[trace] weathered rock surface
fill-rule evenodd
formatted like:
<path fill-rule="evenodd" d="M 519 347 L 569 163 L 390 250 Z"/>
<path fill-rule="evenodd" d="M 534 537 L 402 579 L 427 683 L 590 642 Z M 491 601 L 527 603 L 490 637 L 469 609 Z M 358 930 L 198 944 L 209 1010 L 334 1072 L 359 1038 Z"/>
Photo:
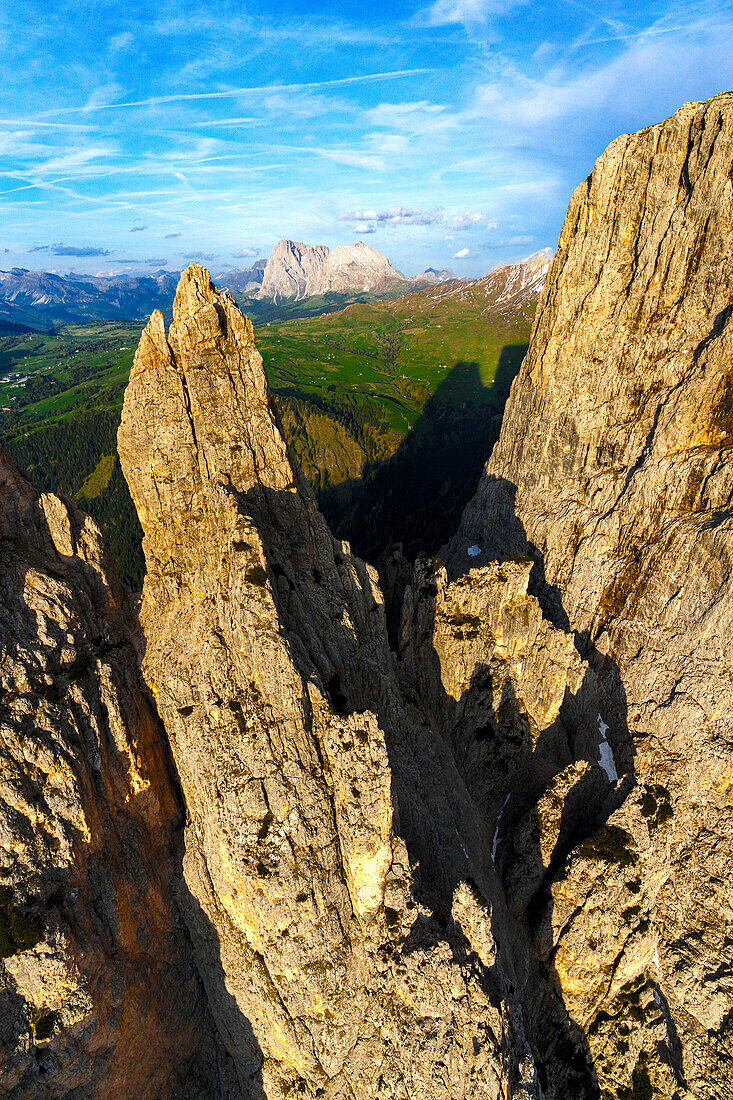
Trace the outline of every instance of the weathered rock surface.
<path fill-rule="evenodd" d="M 158 718 L 141 677 L 118 583 L 110 570 L 96 525 L 67 501 L 37 491 L 0 455 L 0 949 L 0 1092 L 13 1100 L 107 1098 L 234 1098 L 237 1084 L 215 1035 L 176 900 L 179 822 L 182 811 Z"/>
<path fill-rule="evenodd" d="M 733 796 L 732 581 L 733 305 L 733 95 L 727 93 L 702 104 L 687 104 L 665 123 L 614 141 L 573 197 L 536 321 L 529 353 L 513 387 L 498 444 L 459 533 L 445 553 L 451 577 L 463 575 L 469 567 L 524 554 L 536 562 L 530 584 L 548 620 L 571 632 L 616 708 L 598 713 L 608 763 L 630 744 L 634 788 L 601 831 L 576 848 L 552 885 L 551 900 L 538 920 L 537 944 L 554 969 L 571 1016 L 587 1035 L 603 1095 L 724 1097 L 733 1095 L 731 1053 L 733 938 Z"/>
<path fill-rule="evenodd" d="M 190 816 L 185 872 L 192 899 L 187 914 L 214 1014 L 249 1096 L 285 1097 L 292 1089 L 313 1097 L 451 1097 L 539 1096 L 538 1074 L 549 1072 L 548 1096 L 588 1073 L 570 1066 L 561 1005 L 539 980 L 521 931 L 510 936 L 511 918 L 490 857 L 493 822 L 469 791 L 416 668 L 401 676 L 388 646 L 383 604 L 374 571 L 332 538 L 297 470 L 292 467 L 275 419 L 251 328 L 227 294 L 219 294 L 204 270 L 194 265 L 182 275 L 169 334 L 156 314 L 143 335 L 126 396 L 119 440 L 121 458 L 144 529 L 147 573 L 142 614 L 147 644 L 144 666 L 170 737 Z M 580 659 L 559 630 L 554 632 L 547 661 L 571 679 L 580 675 Z M 557 709 L 562 688 L 531 685 L 532 699 L 540 722 Z M 552 633 L 536 610 L 534 633 Z"/>

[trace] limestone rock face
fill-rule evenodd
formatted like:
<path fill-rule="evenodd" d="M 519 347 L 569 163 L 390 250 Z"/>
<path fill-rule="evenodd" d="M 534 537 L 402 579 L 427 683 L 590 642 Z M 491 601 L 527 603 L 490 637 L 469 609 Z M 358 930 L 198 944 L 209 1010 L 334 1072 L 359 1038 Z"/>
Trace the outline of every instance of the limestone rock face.
<path fill-rule="evenodd" d="M 495 562 L 522 555 L 535 561 L 529 586 L 554 626 L 575 632 L 580 652 L 614 706 L 598 712 L 600 761 L 621 770 L 618 754 L 627 745 L 633 787 L 600 832 L 578 845 L 552 884 L 550 901 L 537 919 L 536 946 L 552 966 L 571 1017 L 585 1031 L 603 1095 L 729 1096 L 733 988 L 727 977 L 733 965 L 733 825 L 733 698 L 730 640 L 733 623 L 732 575 L 733 311 L 733 94 L 724 94 L 704 104 L 688 104 L 662 124 L 614 141 L 573 197 L 537 316 L 529 353 L 513 386 L 498 443 L 458 535 L 445 551 L 449 576 L 472 578 Z"/>
<path fill-rule="evenodd" d="M 300 300 L 309 296 L 335 292 L 381 291 L 405 281 L 405 277 L 393 267 L 383 254 L 360 241 L 352 246 L 338 246 L 332 249 L 325 246 L 314 246 L 282 239 L 275 247 L 266 265 L 260 289 L 255 296 L 259 298 Z"/>
<path fill-rule="evenodd" d="M 583 664 L 567 633 L 548 624 L 527 588 L 531 562 L 483 573 L 479 584 L 446 583 L 445 570 L 426 560 L 417 566 L 406 595 L 400 660 L 391 652 L 377 574 L 332 537 L 282 440 L 248 321 L 194 264 L 182 276 L 169 333 L 155 314 L 142 338 L 128 388 L 119 438 L 121 460 L 144 528 L 147 568 L 142 614 L 146 643 L 144 668 L 170 739 L 189 814 L 184 871 L 190 898 L 186 913 L 212 1011 L 237 1068 L 244 1095 L 255 1097 L 456 1098 L 592 1096 L 592 1074 L 538 955 L 533 955 L 525 920 L 527 897 L 507 897 L 499 875 L 496 833 L 503 810 L 509 823 L 528 813 L 555 774 L 585 753 L 592 828 L 616 788 L 595 762 L 599 733 L 568 694 L 595 698 L 596 678 Z M 573 823 L 547 822 L 546 863 L 573 831 Z M 534 894 L 547 871 L 540 855 L 532 863 Z M 505 796 L 518 776 L 527 781 L 509 810 Z M 505 732 L 515 737 L 513 748 L 499 748 Z M 586 779 L 582 767 L 562 791 Z M 505 760 L 498 782 L 493 758 Z"/>
<path fill-rule="evenodd" d="M 472 810 L 449 750 L 429 729 L 423 715 L 400 694 L 375 572 L 332 538 L 299 473 L 291 465 L 274 416 L 251 328 L 229 296 L 219 294 L 204 270 L 194 265 L 182 276 L 169 334 L 156 314 L 143 335 L 128 389 L 119 437 L 120 456 L 144 527 L 147 568 L 142 617 L 146 639 L 145 669 L 170 738 L 188 809 L 185 876 L 192 897 L 187 913 L 211 1005 L 248 1096 L 379 1096 L 494 1097 L 503 1073 L 496 983 L 462 932 L 459 915 L 450 923 L 455 887 L 471 878 L 478 898 L 491 897 L 484 827 Z M 483 946 L 491 941 L 491 905 L 474 900 L 471 912 Z"/>
<path fill-rule="evenodd" d="M 236 1080 L 216 1039 L 176 899 L 181 804 L 160 723 L 140 673 L 120 588 L 107 561 L 97 526 L 67 501 L 37 491 L 0 455 L 0 984 L 0 1091 L 8 1100 L 126 1098 L 205 1100 L 238 1096 Z"/>

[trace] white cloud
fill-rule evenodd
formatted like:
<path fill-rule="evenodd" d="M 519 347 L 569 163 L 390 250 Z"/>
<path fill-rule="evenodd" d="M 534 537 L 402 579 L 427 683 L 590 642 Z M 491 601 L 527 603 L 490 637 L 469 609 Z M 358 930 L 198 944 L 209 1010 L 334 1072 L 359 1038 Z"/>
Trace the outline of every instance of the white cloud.
<path fill-rule="evenodd" d="M 350 110 L 352 106 L 345 100 L 309 91 L 291 90 L 287 92 L 276 92 L 269 95 L 263 95 L 257 107 L 272 113 L 280 115 L 284 118 L 300 120 L 330 115 Z"/>
<path fill-rule="evenodd" d="M 250 247 L 238 249 L 231 253 L 233 258 L 256 258 L 258 254 L 257 250 Z"/>
<path fill-rule="evenodd" d="M 294 90 L 365 84 L 390 79 L 397 79 L 431 73 L 430 69 L 423 68 L 417 69 L 388 71 L 320 81 L 274 85 L 249 86 L 218 91 L 174 94 L 170 95 L 152 97 L 140 100 L 116 102 L 97 102 L 104 89 L 97 89 L 84 106 L 56 108 L 43 113 L 45 116 L 72 113 L 79 113 L 100 110 L 132 108 L 150 106 L 157 106 L 180 102 L 237 98 L 242 96 L 266 94 Z"/>
<path fill-rule="evenodd" d="M 489 16 L 502 14 L 516 6 L 520 0 L 461 0 L 435 0 L 428 11 L 428 21 L 433 25 L 441 25 L 453 23 L 471 24 L 476 23 L 485 23 Z"/>
<path fill-rule="evenodd" d="M 427 209 L 419 208 L 407 208 L 400 206 L 382 210 L 364 208 L 339 214 L 339 220 L 358 223 L 355 227 L 358 232 L 374 232 L 376 228 L 404 226 L 431 226 L 442 225 L 451 232 L 444 236 L 443 240 L 452 240 L 455 232 L 498 229 L 498 222 L 490 219 L 483 211 L 467 211 L 446 219 L 440 206 Z"/>
<path fill-rule="evenodd" d="M 427 210 L 415 208 L 394 207 L 387 210 L 365 209 L 359 209 L 352 212 L 346 212 L 339 214 L 339 221 L 354 221 L 363 224 L 373 224 L 381 226 L 416 225 L 426 226 L 436 224 L 442 221 L 442 214 L 439 208 L 435 208 Z"/>
<path fill-rule="evenodd" d="M 387 167 L 384 158 L 376 154 L 345 150 L 318 149 L 317 152 L 326 159 L 345 166 L 362 168 L 373 171 L 382 171 Z"/>
<path fill-rule="evenodd" d="M 114 52 L 124 50 L 133 45 L 135 41 L 135 37 L 132 32 L 127 31 L 117 34 L 109 39 L 109 49 Z"/>
<path fill-rule="evenodd" d="M 280 23 L 276 22 L 270 13 L 257 18 L 227 11 L 227 33 L 235 44 L 237 63 L 240 59 L 239 44 L 246 40 L 250 49 L 254 42 L 265 44 L 273 51 L 282 43 L 290 45 L 294 42 L 299 49 L 331 51 L 351 46 L 374 47 L 401 44 L 398 34 L 389 34 L 383 26 L 378 33 L 373 26 L 361 27 L 339 21 L 297 18 Z M 210 47 L 221 38 L 222 12 L 216 8 L 205 9 L 197 4 L 194 11 L 186 11 L 177 16 L 168 16 L 150 25 L 150 30 L 165 40 L 173 36 L 184 38 L 206 39 L 206 45 Z"/>
<path fill-rule="evenodd" d="M 410 150 L 410 136 L 406 134 L 388 133 L 384 131 L 377 131 L 365 134 L 365 139 L 375 151 L 394 158 L 407 154 Z"/>
<path fill-rule="evenodd" d="M 364 117 L 368 124 L 414 135 L 434 134 L 441 131 L 453 131 L 460 125 L 461 121 L 458 115 L 449 111 L 445 105 L 432 103 L 426 100 L 394 103 L 390 102 L 383 102 L 365 112 Z"/>
<path fill-rule="evenodd" d="M 178 253 L 185 258 L 185 260 L 205 263 L 209 263 L 219 259 L 219 255 L 196 250 L 194 251 Z"/>
<path fill-rule="evenodd" d="M 217 119 L 210 119 L 202 121 L 194 121 L 190 125 L 200 128 L 205 128 L 220 127 L 231 128 L 243 126 L 250 126 L 258 123 L 262 120 L 257 116 L 251 116 L 229 117 Z"/>
<path fill-rule="evenodd" d="M 454 254 L 453 258 L 463 258 L 467 257 L 471 254 L 469 248 L 462 248 Z"/>
<path fill-rule="evenodd" d="M 639 88 L 643 87 L 645 113 L 653 117 L 669 113 L 671 103 L 679 107 L 686 98 L 700 98 L 700 80 L 709 82 L 708 96 L 724 90 L 730 79 L 733 44 L 733 23 L 716 25 L 713 20 L 699 20 L 684 27 L 667 25 L 662 21 L 631 37 L 628 46 L 612 60 L 577 73 L 559 63 L 541 78 L 529 77 L 508 66 L 493 79 L 478 88 L 477 100 L 480 111 L 493 120 L 529 129 L 540 128 L 569 116 L 611 111 L 620 118 L 620 125 L 639 114 Z"/>
<path fill-rule="evenodd" d="M 65 151 L 59 155 L 48 159 L 34 166 L 33 171 L 40 175 L 55 175 L 64 174 L 68 176 L 96 174 L 108 170 L 107 166 L 92 163 L 101 159 L 106 159 L 117 154 L 119 150 L 110 146 L 88 146 Z"/>
<path fill-rule="evenodd" d="M 447 227 L 455 231 L 466 231 L 480 228 L 489 229 L 495 229 L 499 226 L 497 222 L 489 219 L 485 213 L 478 211 L 472 212 L 468 211 L 463 214 L 455 216 L 448 220 Z"/>

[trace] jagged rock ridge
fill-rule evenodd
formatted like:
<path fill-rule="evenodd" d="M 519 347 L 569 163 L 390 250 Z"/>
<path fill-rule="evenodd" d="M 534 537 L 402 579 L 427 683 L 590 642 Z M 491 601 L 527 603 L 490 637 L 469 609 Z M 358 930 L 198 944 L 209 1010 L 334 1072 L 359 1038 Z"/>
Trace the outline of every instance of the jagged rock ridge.
<path fill-rule="evenodd" d="M 8 271 L 0 271 L 0 318 L 5 317 L 11 322 L 18 322 L 43 329 L 55 324 L 87 320 L 91 318 L 102 320 L 143 318 L 155 308 L 169 309 L 179 274 L 163 270 L 140 276 L 121 275 L 113 276 L 97 276 L 77 274 L 60 275 L 56 273 L 15 268 Z"/>
<path fill-rule="evenodd" d="M 182 275 L 168 333 L 158 312 L 143 333 L 129 385 L 118 445 L 145 534 L 144 675 L 155 695 L 187 806 L 182 877 L 172 825 L 162 826 L 162 849 L 143 849 L 162 901 L 155 928 L 168 929 L 176 893 L 188 928 L 166 937 L 170 956 L 191 977 L 191 945 L 217 1030 L 238 1077 L 203 1041 L 152 1083 L 157 1065 L 139 1039 L 125 1068 L 128 1094 L 328 1099 L 711 1100 L 730 1095 L 730 228 L 733 95 L 686 107 L 662 125 L 615 142 L 575 194 L 538 314 L 529 355 L 513 389 L 496 453 L 444 559 L 419 558 L 405 587 L 391 651 L 377 574 L 332 537 L 283 444 L 250 324 L 195 264 Z M 69 615 L 53 603 L 38 616 L 37 591 L 101 558 L 86 522 L 56 499 L 15 488 L 4 508 L 9 532 L 19 529 L 13 500 L 37 520 L 42 510 L 55 549 L 31 533 L 32 560 L 52 563 L 25 596 L 27 648 L 44 664 L 46 640 Z M 2 931 L 15 937 L 6 988 L 18 990 L 31 1035 L 39 908 L 24 878 Z M 10 688 L 18 779 L 12 791 L 29 821 L 22 865 L 38 873 L 35 763 L 16 729 L 28 707 L 45 697 L 39 683 L 28 690 L 26 662 Z M 130 758 L 163 751 L 163 742 L 109 721 L 123 769 L 103 807 L 115 806 L 115 834 L 141 809 L 130 789 Z M 100 876 L 87 876 L 81 848 L 76 880 L 98 891 L 111 878 L 117 906 L 126 906 L 135 891 L 121 862 L 102 859 Z M 52 730 L 78 719 L 77 695 L 54 698 Z M 132 949 L 126 972 L 131 990 L 157 981 Z M 117 622 L 102 585 L 89 631 Z M 27 1042 L 9 1045 L 22 1073 L 39 1076 Z M 135 715 L 147 704 L 134 664 L 128 668 Z M 167 994 L 145 1002 L 158 1020 L 176 1012 Z M 115 1095 L 121 1076 L 88 1086 L 88 1095 Z M 155 842 L 167 810 L 152 807 L 146 821 Z M 73 1019 L 59 1018 L 56 1043 L 76 1039 Z M 93 696 L 106 675 L 96 662 L 83 686 Z M 90 845 L 107 843 L 106 817 L 90 826 Z M 87 1095 L 61 1077 L 53 1095 Z M 73 1047 L 84 1067 L 96 1043 Z M 5 864 L 16 843 L 11 827 L 4 842 Z"/>
<path fill-rule="evenodd" d="M 478 301 L 484 303 L 484 314 L 517 313 L 523 306 L 534 305 L 542 292 L 552 261 L 552 251 L 545 249 L 518 263 L 498 267 L 479 279 L 463 280 L 443 280 L 444 284 L 422 292 L 421 296 L 428 302 L 455 301 L 459 303 Z"/>
<path fill-rule="evenodd" d="M 204 270 L 194 265 L 183 274 L 168 335 L 157 313 L 143 335 L 128 389 L 119 437 L 121 459 L 143 524 L 147 567 L 142 616 L 147 643 L 144 668 L 166 726 L 189 811 L 184 872 L 192 900 L 187 915 L 214 1015 L 237 1066 L 245 1095 L 285 1098 L 293 1089 L 309 1097 L 493 1097 L 504 1090 L 535 1095 L 540 1074 L 553 1083 L 546 1096 L 562 1096 L 562 1087 L 584 1088 L 590 1073 L 565 1031 L 564 1010 L 536 968 L 523 929 L 515 926 L 491 859 L 497 800 L 520 774 L 532 798 L 548 772 L 574 764 L 567 741 L 574 736 L 602 806 L 611 788 L 596 764 L 598 731 L 564 708 L 565 693 L 593 680 L 566 634 L 543 623 L 538 603 L 526 594 L 526 573 L 510 579 L 487 568 L 467 598 L 450 599 L 456 635 L 440 658 L 429 640 L 444 579 L 418 576 L 409 612 L 414 622 L 400 668 L 389 650 L 383 604 L 375 572 L 332 538 L 297 470 L 291 464 L 276 422 L 251 327 L 228 295 L 219 293 Z M 515 738 L 499 784 L 475 785 L 475 760 L 450 742 L 457 715 L 469 708 L 459 727 L 513 729 Z M 520 669 L 535 734 L 531 734 L 510 685 Z M 498 597 L 494 634 L 473 627 Z M 499 643 L 499 623 L 518 632 L 517 643 Z M 516 813 L 531 808 L 524 795 L 517 800 Z M 546 744 L 538 751 L 534 740 L 544 728 Z M 504 702 L 496 719 L 493 692 Z M 549 667 L 552 687 L 540 687 Z"/>

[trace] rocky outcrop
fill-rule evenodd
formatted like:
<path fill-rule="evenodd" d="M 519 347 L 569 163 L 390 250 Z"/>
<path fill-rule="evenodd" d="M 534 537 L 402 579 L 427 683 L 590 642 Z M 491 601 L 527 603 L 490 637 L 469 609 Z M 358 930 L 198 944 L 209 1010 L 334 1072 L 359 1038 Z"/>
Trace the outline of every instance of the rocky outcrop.
<path fill-rule="evenodd" d="M 469 791 L 451 745 L 432 713 L 446 708 L 439 684 L 417 671 L 419 652 L 403 676 L 388 645 L 383 603 L 375 572 L 331 536 L 281 438 L 250 326 L 229 296 L 218 292 L 203 269 L 192 265 L 181 279 L 169 333 L 155 314 L 142 338 L 126 397 L 119 437 L 120 454 L 145 533 L 147 572 L 142 613 L 147 646 L 143 667 L 169 734 L 188 809 L 185 874 L 191 898 L 187 913 L 210 1003 L 247 1095 L 260 1096 L 449 1097 L 537 1096 L 536 1078 L 546 1072 L 555 1083 L 547 1095 L 588 1075 L 569 1061 L 561 1004 L 538 981 L 522 931 L 509 934 L 511 919 L 491 858 L 493 821 Z M 558 631 L 556 664 L 562 676 L 579 677 L 581 661 Z M 563 688 L 556 684 L 549 694 L 535 689 L 538 720 L 550 720 Z M 519 581 L 515 604 L 536 608 Z M 537 608 L 533 628 L 547 634 Z"/>
<path fill-rule="evenodd" d="M 0 455 L 0 908 L 0 1081 L 7 1100 L 75 1098 L 235 1098 L 237 1083 L 217 1042 L 177 901 L 181 804 L 158 717 L 138 670 L 135 638 L 118 583 L 108 563 L 96 525 L 69 502 L 37 491 Z"/>
<path fill-rule="evenodd" d="M 325 246 L 314 246 L 282 239 L 274 248 L 265 268 L 261 286 L 254 297 L 269 299 L 294 299 L 298 301 L 309 296 L 331 293 L 363 292 L 370 291 L 381 292 L 406 282 L 405 277 L 393 267 L 384 255 L 360 241 L 352 246 L 338 246 L 332 249 Z"/>
<path fill-rule="evenodd" d="M 534 561 L 531 584 L 547 620 L 572 632 L 616 708 L 597 713 L 609 762 L 628 746 L 634 787 L 603 829 L 576 848 L 552 885 L 551 897 L 538 920 L 537 944 L 555 972 L 571 1016 L 587 1035 L 603 1095 L 728 1096 L 733 991 L 727 976 L 733 965 L 732 857 L 733 715 L 729 638 L 733 621 L 731 498 L 733 491 L 732 349 L 733 95 L 727 93 L 704 104 L 688 104 L 666 122 L 613 142 L 573 198 L 537 317 L 529 353 L 513 387 L 499 441 L 478 491 L 445 555 L 452 577 L 520 554 Z"/>

